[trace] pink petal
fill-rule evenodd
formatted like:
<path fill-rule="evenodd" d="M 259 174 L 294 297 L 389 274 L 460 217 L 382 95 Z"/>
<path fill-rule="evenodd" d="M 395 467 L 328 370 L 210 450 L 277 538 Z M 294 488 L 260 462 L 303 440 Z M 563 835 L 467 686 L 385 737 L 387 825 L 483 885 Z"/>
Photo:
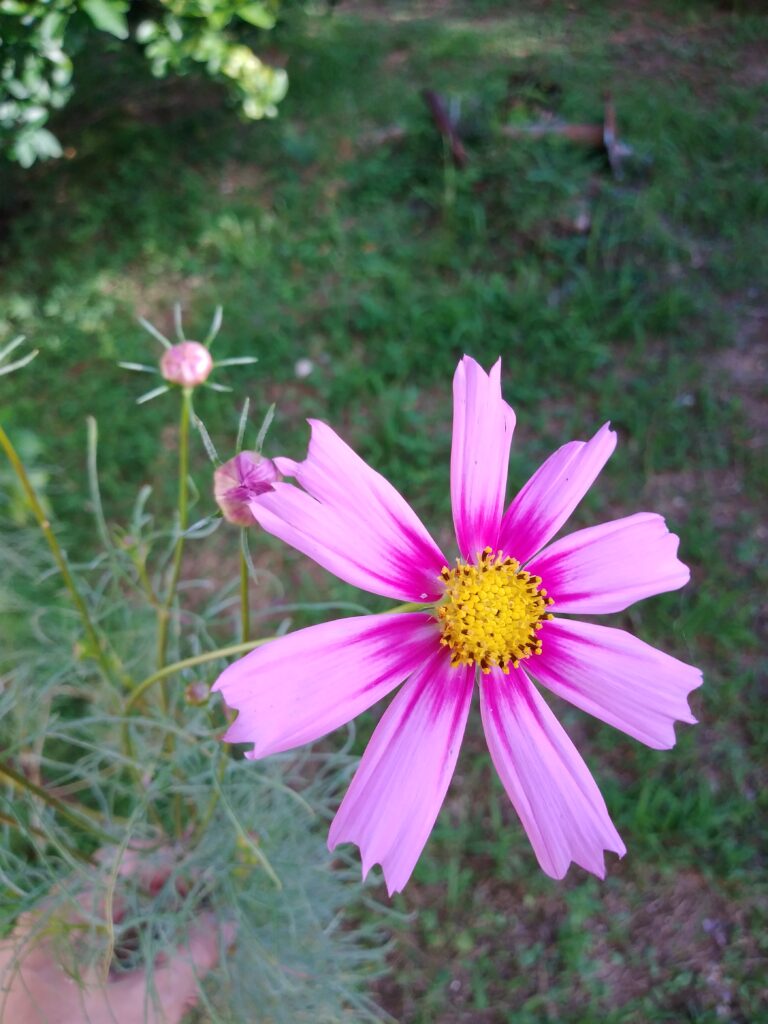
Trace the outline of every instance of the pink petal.
<path fill-rule="evenodd" d="M 454 523 L 460 553 L 465 560 L 472 560 L 487 544 L 496 550 L 499 526 L 502 517 L 507 478 L 509 454 L 515 422 L 514 413 L 501 397 L 500 380 L 501 363 L 499 359 L 488 375 L 471 357 L 464 356 L 457 368 L 453 381 L 454 410 L 451 461 L 451 493 Z"/>
<path fill-rule="evenodd" d="M 546 624 L 542 632 L 542 654 L 525 664 L 541 683 L 566 700 L 656 749 L 671 748 L 675 743 L 674 721 L 696 723 L 687 703 L 687 695 L 702 683 L 700 670 L 660 651 L 622 630 L 577 621 L 556 619 Z"/>
<path fill-rule="evenodd" d="M 311 420 L 312 435 L 306 460 L 298 464 L 287 459 L 275 459 L 279 472 L 294 475 L 304 491 L 288 483 L 275 483 L 273 490 L 256 498 L 249 506 L 262 528 L 295 547 L 343 580 L 377 594 L 407 601 L 428 601 L 438 599 L 442 591 L 438 578 L 446 560 L 413 510 L 389 482 L 370 467 L 324 423 Z"/>
<path fill-rule="evenodd" d="M 616 443 L 616 435 L 606 423 L 588 442 L 576 441 L 566 444 L 553 453 L 532 476 L 511 503 L 504 516 L 499 533 L 499 548 L 523 564 L 536 554 L 562 527 L 590 487 L 614 450 Z"/>
<path fill-rule="evenodd" d="M 619 611 L 644 598 L 680 588 L 688 582 L 691 571 L 676 557 L 679 538 L 668 531 L 663 517 L 652 513 L 640 513 L 575 532 L 550 545 L 525 568 L 542 578 L 543 586 L 555 601 L 553 611 L 560 613 L 600 614 Z"/>
<path fill-rule="evenodd" d="M 256 758 L 305 744 L 348 722 L 392 690 L 433 653 L 440 637 L 435 621 L 423 612 L 352 617 L 309 627 L 270 642 L 227 667 L 212 688 L 221 692 L 227 704 L 240 712 L 224 738 L 230 742 L 253 742 L 254 746 L 247 756 Z"/>
<path fill-rule="evenodd" d="M 375 863 L 381 863 L 389 894 L 402 890 L 410 876 L 435 822 L 453 773 L 471 702 L 474 669 L 466 666 L 451 668 L 445 651 L 438 651 L 400 691 L 382 718 L 371 739 L 348 791 L 332 824 L 328 841 L 330 850 L 343 842 L 353 842 L 361 849 L 363 878 Z"/>
<path fill-rule="evenodd" d="M 530 839 L 542 869 L 553 878 L 563 878 L 572 860 L 602 878 L 605 873 L 603 850 L 611 850 L 623 857 L 625 847 L 611 821 L 599 790 L 578 752 L 546 704 L 522 671 L 511 669 L 508 677 L 495 667 L 490 674 L 481 676 L 481 709 L 483 724 L 493 763 Z"/>

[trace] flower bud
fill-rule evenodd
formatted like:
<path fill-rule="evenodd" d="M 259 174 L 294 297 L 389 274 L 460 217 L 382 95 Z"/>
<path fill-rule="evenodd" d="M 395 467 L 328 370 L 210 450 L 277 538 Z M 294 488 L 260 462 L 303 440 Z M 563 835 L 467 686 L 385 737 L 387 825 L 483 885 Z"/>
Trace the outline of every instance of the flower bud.
<path fill-rule="evenodd" d="M 205 382 L 213 367 L 213 361 L 210 353 L 206 347 L 199 342 L 187 340 L 167 348 L 162 357 L 160 367 L 162 375 L 168 382 L 186 387 L 195 387 Z"/>
<path fill-rule="evenodd" d="M 193 706 L 201 706 L 207 704 L 210 694 L 210 686 L 204 682 L 199 681 L 188 684 L 184 692 L 184 698 L 186 703 Z"/>
<path fill-rule="evenodd" d="M 273 462 L 256 452 L 243 451 L 216 469 L 214 473 L 214 497 L 225 519 L 239 526 L 251 526 L 257 522 L 248 505 L 253 498 L 272 489 L 272 484 L 280 478 Z"/>

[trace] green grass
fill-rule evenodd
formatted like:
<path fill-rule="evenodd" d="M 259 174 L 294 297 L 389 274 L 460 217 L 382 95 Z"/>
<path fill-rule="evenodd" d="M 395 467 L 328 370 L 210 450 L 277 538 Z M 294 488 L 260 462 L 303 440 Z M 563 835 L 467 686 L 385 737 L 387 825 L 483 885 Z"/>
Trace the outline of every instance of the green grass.
<path fill-rule="evenodd" d="M 767 804 L 759 773 L 768 721 L 761 696 L 765 533 L 765 320 L 768 308 L 764 252 L 768 24 L 758 15 L 724 13 L 713 5 L 477 5 L 434 11 L 397 4 L 305 18 L 276 36 L 290 63 L 291 90 L 275 124 L 241 126 L 208 85 L 148 82 L 141 62 L 93 54 L 75 102 L 56 128 L 73 159 L 9 177 L 4 189 L 0 340 L 23 330 L 43 354 L 15 389 L 0 381 L 6 427 L 44 445 L 34 459 L 48 474 L 47 493 L 72 544 L 89 540 L 84 498 L 84 415 L 99 417 L 107 515 L 119 519 L 143 481 L 155 480 L 158 504 L 170 501 L 173 432 L 157 436 L 174 416 L 168 397 L 141 408 L 132 404 L 146 383 L 116 368 L 117 359 L 151 361 L 160 349 L 134 322 L 138 312 L 170 331 L 172 303 L 181 300 L 191 334 L 202 334 L 217 301 L 225 305 L 218 353 L 259 355 L 259 366 L 226 377 L 254 402 L 254 430 L 271 401 L 279 405 L 268 448 L 299 454 L 306 439 L 305 416 L 326 417 L 409 496 L 430 526 L 447 540 L 450 374 L 463 351 L 487 363 L 502 354 L 506 395 L 519 413 L 510 477 L 516 487 L 550 449 L 611 419 L 620 431 L 619 451 L 573 520 L 578 526 L 648 507 L 666 513 L 694 573 L 688 590 L 635 608 L 615 621 L 705 669 L 706 687 L 693 701 L 702 724 L 681 730 L 677 749 L 659 755 L 563 707 L 561 715 L 594 770 L 630 852 L 601 884 L 574 870 L 561 885 L 542 877 L 490 765 L 475 721 L 449 799 L 411 885 L 394 905 L 411 916 L 397 928 L 392 977 L 378 993 L 396 1019 L 409 1022 L 638 1022 L 759 1020 L 767 893 L 761 867 Z M 616 183 L 599 157 L 562 140 L 511 141 L 498 134 L 501 122 L 537 120 L 547 111 L 576 122 L 598 119 L 610 85 L 622 133 L 648 165 Z M 473 130 L 465 172 L 450 167 L 418 95 L 425 85 L 455 94 Z M 342 599 L 350 590 L 266 543 L 290 591 Z M 222 453 L 233 443 L 238 413 L 234 399 L 206 392 L 196 404 Z M 198 448 L 199 515 L 210 511 L 205 456 Z M 395 124 L 405 129 L 397 142 L 375 143 L 375 132 Z M 314 373 L 298 381 L 293 364 L 311 358 Z M 573 225 L 586 213 L 588 233 Z"/>

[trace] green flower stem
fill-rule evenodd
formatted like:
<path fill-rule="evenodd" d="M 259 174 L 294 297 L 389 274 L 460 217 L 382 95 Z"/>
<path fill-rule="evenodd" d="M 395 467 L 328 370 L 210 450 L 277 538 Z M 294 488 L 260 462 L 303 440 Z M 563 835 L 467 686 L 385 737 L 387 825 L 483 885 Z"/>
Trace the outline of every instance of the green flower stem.
<path fill-rule="evenodd" d="M 93 657 L 97 660 L 108 680 L 114 683 L 118 675 L 122 676 L 123 683 L 126 677 L 119 670 L 116 657 L 113 652 L 108 652 L 105 643 L 94 625 L 86 604 L 69 569 L 66 557 L 58 542 L 22 462 L 5 430 L 0 425 L 0 443 L 22 487 L 38 525 L 46 540 L 73 602 L 80 616 Z"/>
<path fill-rule="evenodd" d="M 189 434 L 191 403 L 191 389 L 185 387 L 182 392 L 182 404 L 179 431 L 179 468 L 177 537 L 165 600 L 158 611 L 157 668 L 162 669 L 166 661 L 169 622 L 179 580 L 184 547 L 184 534 L 188 526 L 188 485 L 189 463 Z M 167 693 L 163 692 L 163 707 L 167 708 Z"/>
<path fill-rule="evenodd" d="M 166 663 L 169 627 L 180 577 L 184 546 L 184 535 L 188 525 L 189 434 L 192 389 L 185 387 L 182 391 L 181 413 L 179 427 L 179 460 L 177 522 L 177 536 L 165 598 L 158 608 L 157 655 L 157 669 L 162 670 Z M 175 837 L 180 838 L 183 832 L 182 819 L 183 815 L 181 797 L 175 793 L 172 806 Z M 161 675 L 160 704 L 163 715 L 168 713 L 170 702 L 166 677 Z M 173 736 L 169 733 L 164 742 L 164 752 L 172 759 L 175 745 Z"/>
<path fill-rule="evenodd" d="M 241 639 L 242 643 L 247 643 L 250 638 L 250 617 L 249 594 L 249 569 L 245 555 L 244 547 L 245 543 L 245 530 L 241 528 L 240 569 L 240 596 L 241 618 Z"/>
<path fill-rule="evenodd" d="M 222 791 L 222 782 L 217 775 L 213 775 L 213 782 L 215 791 L 224 810 L 233 825 L 238 836 L 239 844 L 249 852 L 254 862 L 259 863 L 278 891 L 283 889 L 282 883 L 271 863 L 259 846 L 243 829 L 239 819 L 230 806 Z"/>
<path fill-rule="evenodd" d="M 153 607 L 159 608 L 160 602 L 155 592 L 147 571 L 146 566 L 141 558 L 137 556 L 133 561 L 139 581 L 141 584 L 148 600 Z"/>
<path fill-rule="evenodd" d="M 421 603 L 413 602 L 411 603 L 405 603 L 386 610 L 391 614 L 398 613 L 404 613 L 416 611 L 426 611 L 431 609 L 434 606 Z"/>
<path fill-rule="evenodd" d="M 221 648 L 195 656 L 184 659 L 163 667 L 140 682 L 129 695 L 124 706 L 124 712 L 128 712 L 132 707 L 152 685 L 182 670 L 232 655 L 244 654 L 276 638 L 272 637 L 267 637 Z"/>
<path fill-rule="evenodd" d="M 226 773 L 228 763 L 230 759 L 232 749 L 230 743 L 222 743 L 219 752 L 219 758 L 214 775 L 217 784 L 212 787 L 206 808 L 198 822 L 190 845 L 195 849 L 207 830 L 215 812 Z"/>
<path fill-rule="evenodd" d="M 4 762 L 0 762 L 0 779 L 4 779 L 17 790 L 28 792 L 48 805 L 62 817 L 97 837 L 101 843 L 113 844 L 118 841 L 116 837 L 100 827 L 98 813 L 78 803 L 65 803 L 54 796 L 45 789 L 35 784 Z"/>

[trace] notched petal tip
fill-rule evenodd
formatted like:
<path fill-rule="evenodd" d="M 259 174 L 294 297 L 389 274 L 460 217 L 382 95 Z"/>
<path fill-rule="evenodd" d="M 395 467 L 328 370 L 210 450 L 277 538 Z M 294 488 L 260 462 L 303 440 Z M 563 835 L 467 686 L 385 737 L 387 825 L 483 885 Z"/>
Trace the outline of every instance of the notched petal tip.
<path fill-rule="evenodd" d="M 695 723 L 688 702 L 689 694 L 703 683 L 701 670 L 664 653 L 623 630 L 592 623 L 557 617 L 545 626 L 542 655 L 530 667 L 530 671 L 543 686 L 582 710 L 617 728 L 653 749 L 668 749 L 676 745 L 674 722 Z"/>
<path fill-rule="evenodd" d="M 572 854 L 567 862 L 558 867 L 556 872 L 551 870 L 539 859 L 540 865 L 546 874 L 559 881 L 566 877 L 572 868 L 579 869 L 604 881 L 608 873 L 608 867 L 606 855 L 613 854 L 620 860 L 626 855 L 627 849 L 618 832 L 613 827 L 613 835 L 609 838 L 604 837 L 602 849 L 591 854 L 581 855 Z"/>
<path fill-rule="evenodd" d="M 468 369 L 477 370 L 485 376 L 490 376 L 493 374 L 500 378 L 502 359 L 501 355 L 498 356 L 496 361 L 492 365 L 490 371 L 486 372 L 478 361 L 472 356 L 465 352 L 459 361 L 456 373 L 460 370 L 466 371 Z"/>
<path fill-rule="evenodd" d="M 221 738 L 222 742 L 229 743 L 245 743 L 252 742 L 252 737 L 249 735 L 244 735 L 243 721 L 238 712 L 238 717 L 231 721 Z"/>
<path fill-rule="evenodd" d="M 625 847 L 611 819 L 599 790 L 587 767 L 552 712 L 520 668 L 505 677 L 495 668 L 480 680 L 482 722 L 492 760 L 530 840 L 542 869 L 553 878 L 562 878 L 572 861 L 602 878 L 605 872 L 604 851 L 625 852 Z"/>
<path fill-rule="evenodd" d="M 542 869 L 547 876 L 557 881 L 562 881 L 570 872 L 572 868 L 579 869 L 593 875 L 602 881 L 606 878 L 608 871 L 608 866 L 606 862 L 606 854 L 614 854 L 619 860 L 623 859 L 627 852 L 626 847 L 617 832 L 612 845 L 606 845 L 602 851 L 592 859 L 583 862 L 574 857 L 567 862 L 559 864 L 556 868 L 550 865 L 548 866 L 540 862 Z"/>
<path fill-rule="evenodd" d="M 618 832 L 611 823 L 613 835 L 609 837 L 603 837 L 603 849 L 593 858 L 589 856 L 581 857 L 574 855 L 565 868 L 561 877 L 565 877 L 572 867 L 579 869 L 593 875 L 602 881 L 604 881 L 608 873 L 607 855 L 615 855 L 618 860 L 622 860 L 627 852 L 626 846 Z"/>
<path fill-rule="evenodd" d="M 472 697 L 473 672 L 467 669 L 452 669 L 443 652 L 439 650 L 414 674 L 397 695 L 376 728 L 329 831 L 329 848 L 333 849 L 341 842 L 353 842 L 360 850 L 364 878 L 374 864 L 381 864 L 389 895 L 404 888 L 413 871 L 442 805 L 455 765 Z"/>
<path fill-rule="evenodd" d="M 385 858 L 367 858 L 364 846 L 355 839 L 344 835 L 337 835 L 333 836 L 330 832 L 327 841 L 327 849 L 333 854 L 340 846 L 348 844 L 353 846 L 358 850 L 361 867 L 361 882 L 365 884 L 372 869 L 379 867 L 390 899 L 396 894 L 403 891 L 408 881 L 410 876 L 403 878 L 393 879 L 387 869 L 384 862 Z"/>
<path fill-rule="evenodd" d="M 614 442 L 615 443 L 617 441 L 618 435 L 616 430 L 612 428 L 610 420 L 606 420 L 598 429 L 593 437 L 596 438 L 606 435 L 610 435 Z"/>

